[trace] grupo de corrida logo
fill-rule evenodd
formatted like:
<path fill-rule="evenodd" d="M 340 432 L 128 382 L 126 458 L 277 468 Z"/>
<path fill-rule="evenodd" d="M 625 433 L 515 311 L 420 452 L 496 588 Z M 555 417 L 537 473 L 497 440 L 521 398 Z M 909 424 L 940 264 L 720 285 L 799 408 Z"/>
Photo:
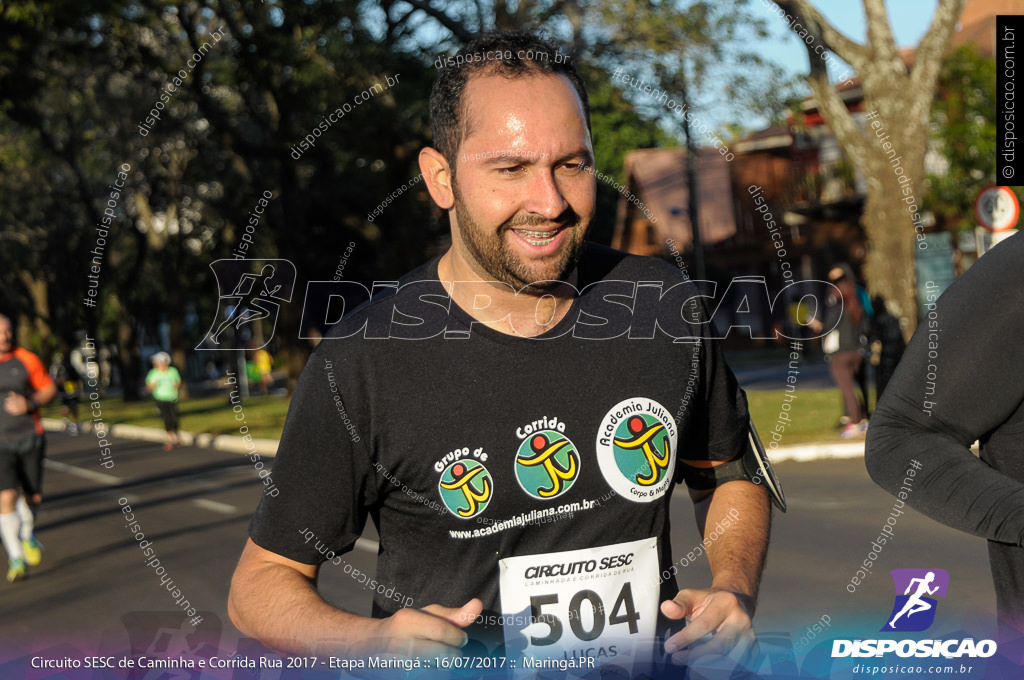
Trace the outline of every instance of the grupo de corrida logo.
<path fill-rule="evenodd" d="M 488 505 L 492 497 L 493 483 L 490 473 L 481 462 L 473 460 L 460 460 L 450 464 L 442 473 L 439 483 L 439 493 L 446 508 L 456 517 L 468 519 L 480 514 Z"/>
<path fill-rule="evenodd" d="M 515 464 L 516 477 L 520 485 L 527 494 L 541 500 L 554 498 L 569 490 L 577 479 L 580 468 L 580 457 L 574 444 L 565 435 L 553 430 L 541 430 L 526 438 L 518 449 Z"/>

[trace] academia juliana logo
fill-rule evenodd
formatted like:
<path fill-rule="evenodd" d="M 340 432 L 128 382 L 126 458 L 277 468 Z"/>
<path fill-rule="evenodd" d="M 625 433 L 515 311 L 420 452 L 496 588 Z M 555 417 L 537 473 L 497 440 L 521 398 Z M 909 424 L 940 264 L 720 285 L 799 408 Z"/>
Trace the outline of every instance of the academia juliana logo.
<path fill-rule="evenodd" d="M 280 303 L 290 302 L 296 280 L 296 269 L 292 261 L 281 259 L 222 259 L 209 264 L 217 280 L 219 297 L 217 313 L 209 330 L 195 350 L 212 350 L 245 346 L 258 335 L 255 331 L 259 323 L 264 343 L 250 349 L 258 349 L 267 345 L 273 337 L 280 309 Z"/>
<path fill-rule="evenodd" d="M 890 572 L 897 593 L 892 611 L 886 624 L 880 631 L 892 631 L 913 632 L 924 631 L 932 625 L 935 617 L 937 605 L 936 597 L 945 597 L 949 582 L 949 574 L 943 569 L 895 569 Z"/>
<path fill-rule="evenodd" d="M 474 517 L 484 511 L 490 501 L 492 493 L 492 479 L 490 473 L 482 463 L 471 460 L 462 460 L 452 463 L 443 471 L 439 483 L 439 493 L 443 502 L 448 510 L 457 517 L 467 519 Z"/>
<path fill-rule="evenodd" d="M 675 466 L 677 431 L 675 422 L 670 413 L 658 402 L 645 398 L 632 398 L 620 402 L 608 412 L 600 425 L 596 444 L 599 466 L 606 481 L 618 494 L 635 502 L 650 502 L 662 496 L 670 487 Z"/>
<path fill-rule="evenodd" d="M 565 435 L 550 429 L 537 432 L 521 443 L 517 452 L 515 469 L 518 482 L 526 493 L 537 499 L 546 499 L 555 498 L 571 488 L 579 473 L 579 455 L 574 444 Z"/>

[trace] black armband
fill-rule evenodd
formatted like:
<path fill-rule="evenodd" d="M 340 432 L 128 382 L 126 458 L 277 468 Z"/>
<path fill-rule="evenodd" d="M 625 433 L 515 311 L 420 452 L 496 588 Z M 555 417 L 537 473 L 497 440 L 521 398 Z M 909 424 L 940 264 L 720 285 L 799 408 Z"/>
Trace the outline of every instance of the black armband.
<path fill-rule="evenodd" d="M 683 477 L 688 487 L 697 490 L 708 490 L 730 481 L 743 480 L 752 480 L 752 476 L 748 474 L 744 464 L 744 453 L 720 465 L 704 468 L 699 468 L 680 462 L 683 468 Z"/>
<path fill-rule="evenodd" d="M 769 492 L 773 503 L 782 511 L 786 512 L 786 502 L 782 488 L 771 467 L 770 461 L 751 422 L 749 425 L 747 445 L 741 454 L 720 465 L 707 468 L 697 468 L 681 462 L 684 480 L 689 488 L 696 490 L 709 490 L 730 481 L 745 480 L 765 487 Z"/>

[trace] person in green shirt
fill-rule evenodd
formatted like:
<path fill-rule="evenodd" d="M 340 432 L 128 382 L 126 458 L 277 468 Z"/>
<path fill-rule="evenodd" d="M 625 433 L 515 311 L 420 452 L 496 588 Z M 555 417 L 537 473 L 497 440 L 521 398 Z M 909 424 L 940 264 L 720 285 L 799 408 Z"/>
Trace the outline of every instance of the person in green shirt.
<path fill-rule="evenodd" d="M 177 406 L 178 392 L 181 381 L 180 375 L 176 368 L 170 366 L 170 356 L 164 352 L 159 352 L 151 358 L 154 368 L 150 370 L 146 377 L 146 389 L 153 395 L 161 414 L 167 434 L 167 440 L 164 444 L 164 450 L 168 451 L 172 449 L 174 445 L 181 443 L 178 434 L 178 410 Z"/>

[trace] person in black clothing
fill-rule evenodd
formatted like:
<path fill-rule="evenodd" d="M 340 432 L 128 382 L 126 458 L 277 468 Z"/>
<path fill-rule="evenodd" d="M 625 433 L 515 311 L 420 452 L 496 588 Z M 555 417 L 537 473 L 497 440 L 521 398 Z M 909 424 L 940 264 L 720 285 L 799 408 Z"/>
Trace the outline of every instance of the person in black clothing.
<path fill-rule="evenodd" d="M 987 539 L 992 575 L 996 590 L 998 615 L 1005 635 L 1024 636 L 1024 358 L 1024 288 L 1021 284 L 1021 272 L 1024 268 L 1024 234 L 1017 234 L 988 252 L 942 295 L 928 295 L 926 312 L 876 410 L 866 442 L 866 466 L 873 480 L 895 496 L 912 458 L 921 465 L 905 501 L 913 507 L 943 524 Z M 980 459 L 969 451 L 974 441 L 980 441 Z"/>
<path fill-rule="evenodd" d="M 596 186 L 586 93 L 575 67 L 550 43 L 522 33 L 494 33 L 475 39 L 439 74 L 430 98 L 435 147 L 420 152 L 424 184 L 451 220 L 452 248 L 402 278 L 394 295 L 375 296 L 326 333 L 299 379 L 272 473 L 281 493 L 261 500 L 232 583 L 228 612 L 241 631 L 287 651 L 450 655 L 493 632 L 510 645 L 527 643 L 542 656 L 619 661 L 628 645 L 648 659 L 670 654 L 675 663 L 756 647 L 751 619 L 768 537 L 769 496 L 741 464 L 749 452 L 747 403 L 709 330 L 707 311 L 699 302 L 681 309 L 703 329 L 687 344 L 655 331 L 659 325 L 680 326 L 680 312 L 657 314 L 664 289 L 680 306 L 697 294 L 696 287 L 665 262 L 616 252 L 584 240 L 595 209 Z M 380 536 L 372 619 L 345 612 L 325 603 L 314 587 L 320 565 L 350 551 L 369 517 Z M 686 483 L 707 545 L 713 583 L 677 588 L 670 542 L 668 504 L 675 484 Z M 597 618 L 583 626 L 569 616 L 582 605 Z M 496 622 L 499 630 L 479 631 L 469 624 Z M 415 603 L 399 605 L 398 591 Z"/>
<path fill-rule="evenodd" d="M 899 320 L 889 312 L 882 296 L 877 296 L 872 299 L 872 304 L 875 314 L 872 320 L 873 336 L 871 362 L 874 367 L 874 374 L 876 390 L 876 402 L 880 400 L 905 350 L 906 345 L 903 336 Z"/>

